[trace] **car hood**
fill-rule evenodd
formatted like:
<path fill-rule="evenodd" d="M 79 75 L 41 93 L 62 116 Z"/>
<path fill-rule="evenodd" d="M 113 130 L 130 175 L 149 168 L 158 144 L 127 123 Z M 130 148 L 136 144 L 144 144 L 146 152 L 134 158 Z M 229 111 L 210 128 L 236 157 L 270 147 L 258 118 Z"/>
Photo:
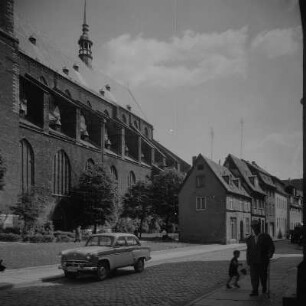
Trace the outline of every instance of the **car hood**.
<path fill-rule="evenodd" d="M 111 250 L 113 248 L 111 247 L 93 246 L 90 246 L 86 247 L 82 247 L 71 249 L 65 250 L 61 252 L 62 255 L 66 257 L 70 257 L 70 256 L 74 257 L 78 257 L 87 256 L 88 254 L 92 255 L 103 252 L 107 252 Z"/>

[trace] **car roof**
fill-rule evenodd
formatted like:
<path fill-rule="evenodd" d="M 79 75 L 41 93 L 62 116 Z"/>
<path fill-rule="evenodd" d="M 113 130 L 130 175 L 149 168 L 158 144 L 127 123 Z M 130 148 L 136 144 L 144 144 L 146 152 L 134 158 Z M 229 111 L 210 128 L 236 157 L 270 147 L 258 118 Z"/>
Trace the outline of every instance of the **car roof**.
<path fill-rule="evenodd" d="M 128 233 L 99 233 L 91 235 L 94 236 L 109 236 L 117 238 L 117 237 L 122 236 L 136 237 L 135 235 Z"/>

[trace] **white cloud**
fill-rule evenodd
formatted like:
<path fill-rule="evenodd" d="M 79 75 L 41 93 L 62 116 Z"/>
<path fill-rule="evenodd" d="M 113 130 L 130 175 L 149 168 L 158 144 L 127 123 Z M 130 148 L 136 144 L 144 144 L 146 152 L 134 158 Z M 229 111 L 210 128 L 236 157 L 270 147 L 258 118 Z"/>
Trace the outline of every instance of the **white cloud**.
<path fill-rule="evenodd" d="M 203 83 L 211 79 L 236 75 L 244 76 L 246 69 L 246 53 L 245 49 L 247 34 L 247 28 L 245 27 L 239 30 L 231 30 L 221 33 L 203 34 L 187 31 L 180 37 L 174 37 L 168 42 L 144 38 L 140 35 L 134 38 L 127 34 L 118 37 L 108 42 L 104 47 L 106 51 L 107 59 L 107 65 L 106 69 L 107 73 L 116 79 L 124 83 L 128 83 L 133 86 L 157 86 L 164 87 L 195 86 Z"/>
<path fill-rule="evenodd" d="M 251 44 L 252 49 L 265 55 L 269 58 L 274 58 L 280 56 L 294 53 L 298 50 L 299 46 L 299 41 L 301 37 L 301 27 L 295 27 L 297 28 L 276 29 L 259 33 L 254 39 Z"/>

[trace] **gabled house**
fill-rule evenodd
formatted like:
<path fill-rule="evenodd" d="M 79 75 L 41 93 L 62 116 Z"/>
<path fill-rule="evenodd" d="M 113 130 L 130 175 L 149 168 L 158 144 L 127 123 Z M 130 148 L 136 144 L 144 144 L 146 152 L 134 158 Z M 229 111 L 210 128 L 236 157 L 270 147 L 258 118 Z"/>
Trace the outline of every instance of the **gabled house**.
<path fill-rule="evenodd" d="M 285 189 L 288 194 L 288 218 L 289 222 L 288 226 L 289 230 L 293 230 L 296 226 L 300 226 L 302 224 L 303 216 L 303 194 L 302 179 L 292 179 L 294 180 L 288 179 L 290 180 L 283 180 L 286 186 Z"/>
<path fill-rule="evenodd" d="M 277 238 L 285 238 L 287 233 L 288 233 L 289 228 L 288 227 L 288 216 L 289 212 L 288 205 L 288 195 L 285 190 L 285 185 L 281 180 L 274 176 L 273 181 L 276 187 L 275 196 L 275 208 L 276 228 L 276 232 Z"/>
<path fill-rule="evenodd" d="M 227 168 L 201 155 L 193 159 L 193 164 L 182 185 L 178 196 L 179 202 L 179 220 L 180 240 L 207 243 L 235 243 L 245 239 L 245 237 L 251 233 L 251 198 L 242 185 L 239 178 L 235 178 Z"/>
<path fill-rule="evenodd" d="M 253 174 L 249 168 L 246 162 L 238 158 L 231 154 L 229 154 L 224 162 L 224 166 L 229 169 L 236 178 L 240 178 L 241 182 L 243 186 L 246 190 L 248 194 L 252 197 L 251 214 L 252 220 L 259 220 L 261 223 L 261 231 L 264 232 L 265 230 L 266 217 L 265 216 L 265 200 L 266 194 L 261 188 L 259 183 L 258 176 Z"/>
<path fill-rule="evenodd" d="M 253 175 L 257 175 L 259 180 L 259 184 L 263 191 L 266 193 L 265 210 L 266 219 L 265 230 L 271 237 L 275 238 L 277 237 L 276 224 L 276 207 L 275 198 L 276 186 L 273 181 L 273 176 L 265 170 L 259 166 L 256 162 L 252 161 L 253 162 L 243 161 L 247 164 Z"/>

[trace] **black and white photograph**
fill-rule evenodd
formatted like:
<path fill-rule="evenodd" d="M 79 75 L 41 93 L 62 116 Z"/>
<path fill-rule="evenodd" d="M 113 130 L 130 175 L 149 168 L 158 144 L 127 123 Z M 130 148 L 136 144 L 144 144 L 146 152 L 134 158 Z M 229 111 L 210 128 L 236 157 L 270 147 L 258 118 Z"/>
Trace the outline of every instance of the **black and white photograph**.
<path fill-rule="evenodd" d="M 126 306 L 257 306 L 306 306 L 306 214 L 303 193 L 306 177 L 306 4 L 306 0 L 0 0 L 0 306 L 7 306 Z"/>

